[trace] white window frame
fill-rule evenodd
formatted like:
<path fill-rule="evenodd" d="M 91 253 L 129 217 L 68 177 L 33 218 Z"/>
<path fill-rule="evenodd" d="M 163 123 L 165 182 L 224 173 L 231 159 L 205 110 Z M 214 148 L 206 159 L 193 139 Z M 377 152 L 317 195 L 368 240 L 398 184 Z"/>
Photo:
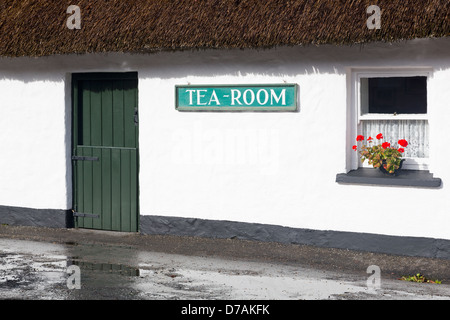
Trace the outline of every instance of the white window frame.
<path fill-rule="evenodd" d="M 359 154 L 351 150 L 351 146 L 356 144 L 356 136 L 360 134 L 361 120 L 407 120 L 411 119 L 418 120 L 429 120 L 429 115 L 430 109 L 428 104 L 426 114 L 402 114 L 398 115 L 384 114 L 361 114 L 361 78 L 403 77 L 425 76 L 427 79 L 427 88 L 432 75 L 432 68 L 426 67 L 415 67 L 413 68 L 354 68 L 350 69 L 350 79 L 351 83 L 350 100 L 350 122 L 348 140 L 347 146 L 350 146 L 348 149 L 352 151 L 351 155 L 348 159 L 347 165 L 351 170 L 355 170 L 360 167 L 371 167 L 367 162 L 361 163 Z M 429 170 L 429 158 L 406 158 L 402 168 L 413 170 Z M 427 100 L 429 100 L 429 89 L 427 92 Z"/>

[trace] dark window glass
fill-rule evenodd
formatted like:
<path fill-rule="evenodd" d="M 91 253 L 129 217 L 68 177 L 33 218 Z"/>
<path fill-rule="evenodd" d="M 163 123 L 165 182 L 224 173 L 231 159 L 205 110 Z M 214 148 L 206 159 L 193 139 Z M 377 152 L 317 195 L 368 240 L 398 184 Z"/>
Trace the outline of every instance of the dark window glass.
<path fill-rule="evenodd" d="M 400 77 L 378 78 L 369 78 L 368 90 L 369 92 L 369 113 L 406 114 L 427 114 L 427 77 L 421 76 L 415 77 Z"/>

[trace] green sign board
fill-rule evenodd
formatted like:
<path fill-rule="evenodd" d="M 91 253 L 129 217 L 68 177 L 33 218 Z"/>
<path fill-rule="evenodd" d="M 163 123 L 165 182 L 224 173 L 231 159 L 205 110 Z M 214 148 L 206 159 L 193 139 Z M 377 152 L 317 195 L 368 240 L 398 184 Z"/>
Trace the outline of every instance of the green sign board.
<path fill-rule="evenodd" d="M 198 85 L 176 86 L 176 109 L 180 111 L 297 111 L 297 96 L 298 86 L 295 84 L 276 84 L 274 85 L 267 84 L 263 85 Z"/>

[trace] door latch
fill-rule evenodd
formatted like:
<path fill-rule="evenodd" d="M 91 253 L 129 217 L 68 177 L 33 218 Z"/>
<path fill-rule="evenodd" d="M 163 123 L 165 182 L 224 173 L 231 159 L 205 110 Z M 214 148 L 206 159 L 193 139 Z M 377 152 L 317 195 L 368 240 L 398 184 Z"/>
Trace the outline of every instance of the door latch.
<path fill-rule="evenodd" d="M 97 161 L 100 159 L 97 157 L 81 156 L 72 156 L 72 160 L 89 161 Z"/>
<path fill-rule="evenodd" d="M 99 214 L 95 214 L 81 213 L 73 211 L 73 215 L 74 217 L 78 217 L 95 218 L 100 218 L 100 215 Z"/>

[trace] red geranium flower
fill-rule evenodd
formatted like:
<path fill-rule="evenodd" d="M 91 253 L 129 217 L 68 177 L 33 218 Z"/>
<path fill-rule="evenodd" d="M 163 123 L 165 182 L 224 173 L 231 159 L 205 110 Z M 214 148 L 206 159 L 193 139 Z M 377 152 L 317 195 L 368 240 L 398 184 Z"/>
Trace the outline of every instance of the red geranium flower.
<path fill-rule="evenodd" d="M 402 146 L 403 147 L 407 147 L 408 143 L 405 139 L 400 139 L 398 142 L 398 144 Z"/>
<path fill-rule="evenodd" d="M 373 146 L 373 138 L 369 135 L 367 139 L 367 144 L 364 143 L 364 135 L 357 135 L 356 140 L 358 143 L 352 146 L 352 150 L 356 151 L 360 150 L 359 154 L 362 162 L 368 161 L 374 168 L 379 168 L 383 169 L 383 167 L 391 174 L 395 173 L 396 170 L 400 169 L 401 161 L 403 162 L 402 155 L 405 151 L 404 147 L 408 146 L 408 142 L 404 139 L 398 140 L 398 145 L 392 146 L 390 142 L 386 141 L 381 132 L 375 136 L 380 141 Z M 361 145 L 359 150 L 359 141 L 363 141 Z"/>

